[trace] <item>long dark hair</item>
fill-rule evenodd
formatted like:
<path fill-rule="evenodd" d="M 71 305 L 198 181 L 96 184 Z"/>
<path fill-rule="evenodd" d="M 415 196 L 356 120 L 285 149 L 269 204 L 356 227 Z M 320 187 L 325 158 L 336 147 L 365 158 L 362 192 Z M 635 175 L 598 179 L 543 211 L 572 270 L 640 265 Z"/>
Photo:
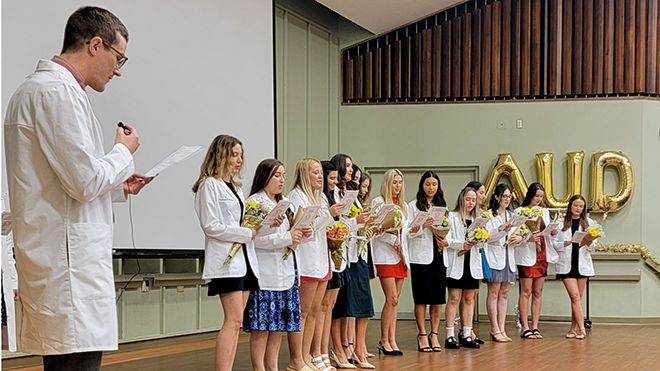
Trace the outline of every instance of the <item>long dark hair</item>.
<path fill-rule="evenodd" d="M 512 193 L 511 188 L 507 185 L 502 183 L 498 184 L 494 190 L 492 197 L 490 198 L 489 207 L 492 211 L 492 216 L 497 216 L 500 204 L 496 197 L 502 197 L 505 191 L 508 190 Z M 510 202 L 506 210 L 512 211 L 512 206 Z"/>
<path fill-rule="evenodd" d="M 341 153 L 337 153 L 339 154 L 334 155 L 330 160 L 335 166 L 338 173 L 338 178 L 339 194 L 343 196 L 347 187 L 347 183 L 345 179 L 347 164 L 347 158 L 352 160 L 350 156 Z"/>
<path fill-rule="evenodd" d="M 360 204 L 364 205 L 364 204 L 368 203 L 369 198 L 372 186 L 372 181 L 370 176 L 364 172 L 362 172 L 361 175 L 360 183 L 359 187 L 361 188 L 362 185 L 364 181 L 368 180 L 369 182 L 369 186 L 367 192 L 364 196 L 361 196 L 358 192 L 358 199 L 360 203 Z"/>
<path fill-rule="evenodd" d="M 427 171 L 421 176 L 416 197 L 417 201 L 416 202 L 417 209 L 421 211 L 427 211 L 430 206 L 439 206 L 446 207 L 446 202 L 444 198 L 444 194 L 441 186 L 441 182 L 438 176 L 435 172 L 431 171 Z M 432 203 L 434 205 L 428 205 L 426 192 L 425 192 L 423 187 L 425 182 L 429 178 L 435 178 L 438 183 L 438 187 L 436 192 L 433 196 Z"/>
<path fill-rule="evenodd" d="M 571 212 L 572 205 L 576 200 L 580 200 L 584 202 L 584 207 L 580 215 L 579 219 L 579 223 L 583 231 L 588 231 L 589 223 L 587 217 L 587 205 L 586 201 L 584 197 L 580 195 L 573 195 L 569 200 L 564 220 L 564 224 L 562 230 L 565 231 L 571 228 L 572 224 L 572 210 Z"/>
<path fill-rule="evenodd" d="M 530 184 L 527 191 L 526 195 L 523 201 L 520 205 L 520 206 L 525 207 L 530 205 L 532 200 L 535 196 L 538 190 L 545 192 L 544 186 L 537 182 L 533 182 L 535 183 Z"/>
<path fill-rule="evenodd" d="M 328 180 L 328 176 L 330 172 L 338 170 L 336 166 L 333 162 L 329 161 L 320 161 L 323 169 L 324 183 L 323 188 L 323 192 L 328 200 L 330 206 L 334 205 L 337 201 L 334 197 L 334 191 L 329 190 Z"/>
<path fill-rule="evenodd" d="M 280 166 L 283 167 L 283 163 L 276 159 L 265 159 L 259 163 L 255 171 L 252 186 L 250 192 L 250 196 L 259 192 L 263 190 L 268 184 Z M 274 196 L 277 202 L 281 201 L 283 197 L 281 193 Z"/>
<path fill-rule="evenodd" d="M 353 169 L 353 173 L 352 180 L 346 184 L 347 190 L 359 190 L 361 182 L 362 176 L 362 170 L 354 163 L 353 162 L 352 169 Z M 360 180 L 359 178 L 356 183 L 355 179 L 355 175 L 358 173 L 356 172 L 360 172 Z"/>
<path fill-rule="evenodd" d="M 476 191 L 480 189 L 483 185 L 481 182 L 477 181 L 470 181 L 465 187 L 472 188 Z"/>

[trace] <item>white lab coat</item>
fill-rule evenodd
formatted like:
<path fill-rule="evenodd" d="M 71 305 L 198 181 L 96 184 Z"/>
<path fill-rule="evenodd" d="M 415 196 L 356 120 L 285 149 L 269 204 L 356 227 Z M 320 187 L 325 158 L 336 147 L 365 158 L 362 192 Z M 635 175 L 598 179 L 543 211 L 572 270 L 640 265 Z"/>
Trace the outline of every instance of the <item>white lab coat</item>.
<path fill-rule="evenodd" d="M 450 230 L 446 238 L 449 244 L 443 251 L 449 250 L 446 255 L 447 277 L 459 280 L 463 275 L 465 254 L 459 257 L 458 253 L 463 247 L 465 241 L 466 229 L 464 228 L 461 216 L 456 212 L 450 212 L 448 218 L 450 225 Z M 470 269 L 471 277 L 477 279 L 483 279 L 483 270 L 480 251 L 482 243 L 472 247 L 470 254 Z"/>
<path fill-rule="evenodd" d="M 498 228 L 504 224 L 500 214 L 490 219 L 487 224 L 486 228 L 490 236 L 489 240 L 484 248 L 489 266 L 491 269 L 501 270 L 505 268 L 507 258 L 509 261 L 509 267 L 512 272 L 516 272 L 516 267 L 514 253 L 515 246 L 511 246 L 505 247 L 505 244 L 510 234 L 514 232 L 516 229 L 511 229 L 510 233 L 504 231 L 498 231 Z M 508 222 L 513 214 L 507 210 L 506 213 L 506 219 Z M 491 215 L 494 215 L 491 210 L 490 209 Z M 520 244 L 526 243 L 524 241 Z"/>
<path fill-rule="evenodd" d="M 254 239 L 250 244 L 254 244 L 256 254 L 259 265 L 259 285 L 261 290 L 278 291 L 282 291 L 290 289 L 294 284 L 296 276 L 294 261 L 296 258 L 296 254 L 292 253 L 285 259 L 282 258 L 288 250 L 288 247 L 292 245 L 292 238 L 289 229 L 290 224 L 287 218 L 279 227 L 273 228 L 269 226 L 262 226 L 257 233 Z M 264 191 L 251 195 L 248 199 L 266 207 L 270 210 L 276 207 L 276 203 L 269 198 Z"/>
<path fill-rule="evenodd" d="M 21 84 L 10 100 L 4 124 L 7 170 L 18 276 L 22 309 L 21 351 L 41 355 L 96 351 L 116 350 L 118 341 L 114 278 L 112 264 L 113 200 L 124 200 L 122 183 L 135 172 L 132 155 L 124 145 L 116 144 L 108 153 L 104 153 L 102 132 L 87 95 L 67 69 L 48 60 L 40 60 L 35 72 Z"/>
<path fill-rule="evenodd" d="M 390 233 L 383 233 L 383 234 L 372 239 L 373 258 L 374 264 L 383 265 L 394 265 L 399 263 L 401 259 L 395 249 L 394 246 L 397 236 Z M 401 237 L 401 246 L 406 262 L 407 267 L 409 268 L 410 261 L 407 240 L 407 228 L 408 218 L 402 215 L 402 224 L 403 226 L 400 233 Z M 372 209 L 376 209 L 378 205 L 383 204 L 384 201 L 381 195 L 372 200 Z"/>
<path fill-rule="evenodd" d="M 565 248 L 564 241 L 572 241 L 572 231 L 570 227 L 565 231 L 560 231 L 553 239 L 553 245 L 558 254 L 559 258 L 556 264 L 556 274 L 566 274 L 570 272 L 571 268 L 573 243 Z M 578 270 L 581 275 L 590 277 L 595 275 L 595 271 L 590 253 L 594 252 L 597 244 L 597 240 L 594 240 L 590 245 L 582 247 L 579 250 Z M 562 216 L 558 221 L 560 228 L 563 228 L 564 219 Z M 588 218 L 589 225 L 593 225 L 593 220 Z M 583 231 L 582 227 L 579 227 L 579 231 Z"/>
<path fill-rule="evenodd" d="M 208 176 L 200 186 L 195 196 L 195 209 L 202 229 L 205 235 L 205 257 L 202 278 L 208 282 L 213 278 L 243 277 L 248 272 L 244 252 L 240 249 L 228 265 L 224 265 L 224 261 L 228 256 L 233 243 L 242 243 L 246 244 L 248 258 L 253 272 L 259 279 L 259 267 L 253 244 L 248 243 L 252 241 L 252 229 L 245 227 L 241 227 L 240 219 L 242 210 L 239 201 L 236 196 L 223 180 Z M 237 193 L 244 205 L 244 199 L 242 191 L 238 186 Z"/>
<path fill-rule="evenodd" d="M 434 253 L 433 249 L 434 247 L 433 240 L 435 238 L 430 228 L 424 228 L 413 234 L 409 232 L 408 239 L 408 248 L 411 265 L 412 264 L 430 265 L 433 260 Z M 408 213 L 410 221 L 414 220 L 419 211 L 417 207 L 417 200 L 413 200 L 408 205 Z M 447 261 L 447 249 L 443 249 L 443 261 L 446 267 Z"/>
<path fill-rule="evenodd" d="M 18 280 L 13 251 L 13 235 L 10 231 L 8 234 L 2 236 L 2 266 L 4 298 L 7 316 L 8 350 L 11 352 L 17 352 L 16 331 L 16 315 L 13 291 L 18 289 Z M 9 211 L 7 198 L 3 192 L 2 199 L 2 211 Z"/>
<path fill-rule="evenodd" d="M 318 195 L 322 207 L 319 217 L 316 218 L 312 225 L 314 231 L 311 237 L 303 237 L 296 250 L 299 265 L 298 267 L 300 275 L 304 277 L 317 278 L 324 278 L 328 273 L 330 269 L 330 256 L 327 244 L 326 231 L 326 227 L 332 224 L 334 220 L 331 216 L 327 208 L 328 204 L 327 198 L 322 194 Z M 291 191 L 287 196 L 292 203 L 294 215 L 300 207 L 305 208 L 311 205 L 307 197 L 301 190 L 296 188 Z"/>
<path fill-rule="evenodd" d="M 537 250 L 535 242 L 527 242 L 525 245 L 524 241 L 515 248 L 514 252 L 516 264 L 522 266 L 532 266 L 536 264 L 536 256 Z M 548 263 L 556 263 L 558 259 L 558 255 L 553 246 L 551 236 L 543 237 L 545 239 L 546 255 L 546 259 Z M 546 226 L 550 224 L 550 219 L 549 210 L 542 208 L 544 214 L 542 217 Z M 521 207 L 515 209 L 514 214 L 518 215 L 519 210 L 523 208 Z"/>

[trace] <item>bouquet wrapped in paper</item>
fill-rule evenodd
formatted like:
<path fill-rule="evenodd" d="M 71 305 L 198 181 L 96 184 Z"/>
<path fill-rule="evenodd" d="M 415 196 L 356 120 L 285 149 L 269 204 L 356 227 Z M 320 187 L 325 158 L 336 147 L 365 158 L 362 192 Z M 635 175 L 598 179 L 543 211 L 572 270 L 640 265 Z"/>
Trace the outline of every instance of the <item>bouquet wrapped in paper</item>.
<path fill-rule="evenodd" d="M 245 212 L 241 226 L 257 230 L 260 228 L 263 221 L 265 219 L 269 212 L 268 208 L 262 205 L 258 204 L 252 200 L 248 199 L 245 203 Z M 224 266 L 230 264 L 232 260 L 241 248 L 243 244 L 239 243 L 234 243 L 232 246 L 228 255 L 224 262 Z"/>
<path fill-rule="evenodd" d="M 595 239 L 600 238 L 606 237 L 603 229 L 601 225 L 595 222 L 593 222 L 589 227 L 587 231 L 588 234 L 584 237 L 580 244 L 580 247 L 585 246 L 591 245 Z"/>
<path fill-rule="evenodd" d="M 529 208 L 523 208 L 519 210 L 518 214 L 528 218 L 525 223 L 529 229 L 531 233 L 536 232 L 540 230 L 540 226 L 541 218 L 544 214 L 543 210 L 537 206 Z M 541 245 L 540 241 L 537 241 L 536 244 L 537 251 L 541 251 Z"/>
<path fill-rule="evenodd" d="M 494 217 L 493 216 L 490 210 L 480 209 L 478 210 L 480 215 L 479 216 L 488 220 L 490 220 Z"/>
<path fill-rule="evenodd" d="M 528 228 L 526 224 L 522 224 L 510 235 L 513 236 L 520 236 L 524 242 L 527 238 L 528 238 L 531 233 L 530 229 Z"/>
<path fill-rule="evenodd" d="M 466 242 L 473 244 L 471 245 L 476 245 L 480 244 L 485 243 L 489 240 L 490 236 L 486 229 L 482 228 L 476 228 L 467 233 Z M 461 250 L 458 252 L 458 256 L 461 256 L 467 253 L 467 250 Z"/>
<path fill-rule="evenodd" d="M 447 235 L 450 229 L 451 224 L 448 219 L 447 216 L 444 216 L 442 221 L 440 224 L 434 225 L 431 226 L 430 229 L 434 235 L 435 236 L 441 238 L 445 238 Z M 438 249 L 440 252 L 444 249 L 443 248 L 439 246 Z"/>
<path fill-rule="evenodd" d="M 356 233 L 356 236 L 351 237 L 356 239 L 356 247 L 358 251 L 358 255 L 365 251 L 368 240 L 366 237 L 366 227 L 359 228 Z M 368 207 L 364 208 L 360 208 L 355 205 L 352 205 L 349 213 L 347 217 L 349 218 L 354 218 L 360 215 L 364 212 L 371 210 Z"/>
<path fill-rule="evenodd" d="M 337 221 L 339 222 L 335 222 L 326 228 L 327 240 L 328 246 L 330 250 L 332 262 L 333 262 L 337 270 L 341 268 L 342 262 L 344 259 L 342 245 L 345 240 L 349 238 L 350 233 L 345 223 L 341 221 Z"/>

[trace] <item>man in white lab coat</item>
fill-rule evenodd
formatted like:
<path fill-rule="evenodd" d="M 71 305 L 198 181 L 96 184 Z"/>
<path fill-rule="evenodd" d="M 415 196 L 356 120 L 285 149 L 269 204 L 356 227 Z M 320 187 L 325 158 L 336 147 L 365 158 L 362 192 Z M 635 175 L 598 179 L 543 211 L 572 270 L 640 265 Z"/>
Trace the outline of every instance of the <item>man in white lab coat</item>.
<path fill-rule="evenodd" d="M 67 22 L 62 54 L 49 60 L 40 60 L 35 71 L 18 88 L 9 102 L 4 124 L 6 159 L 16 258 L 23 317 L 20 326 L 20 350 L 27 353 L 44 355 L 44 370 L 100 370 L 102 351 L 116 350 L 118 345 L 115 293 L 111 251 L 113 231 L 112 201 L 124 201 L 128 194 L 137 194 L 151 179 L 134 172 L 133 154 L 139 146 L 139 136 L 134 128 L 117 129 L 115 143 L 109 153 L 104 151 L 101 129 L 85 90 L 87 86 L 98 92 L 104 91 L 107 83 L 115 76 L 121 76 L 121 68 L 127 59 L 125 55 L 129 32 L 119 19 L 107 10 L 94 7 L 82 7 L 72 14 Z"/>

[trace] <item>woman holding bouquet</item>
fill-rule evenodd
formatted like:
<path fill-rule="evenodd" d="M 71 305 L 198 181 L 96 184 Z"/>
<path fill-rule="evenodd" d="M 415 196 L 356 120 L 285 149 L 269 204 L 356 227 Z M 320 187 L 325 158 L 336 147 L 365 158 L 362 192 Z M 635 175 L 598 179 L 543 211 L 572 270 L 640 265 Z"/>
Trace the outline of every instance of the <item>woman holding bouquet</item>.
<path fill-rule="evenodd" d="M 479 282 L 483 277 L 481 255 L 477 249 L 473 249 L 475 243 L 466 241 L 466 234 L 469 227 L 476 217 L 477 199 L 476 189 L 466 187 L 461 192 L 458 197 L 455 209 L 449 213 L 450 231 L 446 238 L 448 242 L 447 265 L 447 277 L 446 284 L 449 294 L 449 299 L 447 303 L 445 312 L 447 337 L 445 343 L 445 349 L 458 349 L 462 346 L 469 348 L 479 348 L 480 346 L 472 336 L 472 327 L 474 307 L 474 298 L 478 292 Z M 468 335 L 464 337 L 460 336 L 458 342 L 455 336 L 454 325 L 456 310 L 460 300 L 463 304 L 460 311 L 460 317 L 463 328 L 462 333 Z M 465 250 L 467 253 L 458 253 Z"/>
<path fill-rule="evenodd" d="M 550 237 L 544 237 L 540 234 L 550 222 L 548 210 L 540 207 L 545 193 L 544 187 L 539 182 L 533 182 L 528 188 L 525 198 L 521 204 L 521 207 L 515 210 L 515 214 L 520 214 L 525 209 L 536 208 L 539 214 L 537 231 L 530 228 L 531 234 L 526 242 L 516 248 L 514 254 L 519 273 L 520 285 L 521 289 L 518 306 L 522 330 L 521 337 L 525 339 L 539 339 L 543 338 L 538 326 L 542 303 L 542 294 L 544 282 L 547 275 L 548 262 L 556 262 L 557 255 L 551 243 Z M 532 331 L 528 323 L 528 309 L 530 295 L 532 299 L 531 307 L 532 321 Z M 551 235 L 554 236 L 559 232 L 555 229 Z"/>
<path fill-rule="evenodd" d="M 287 333 L 291 355 L 288 371 L 311 370 L 316 368 L 307 364 L 307 360 L 310 355 L 311 345 L 315 327 L 316 317 L 322 302 L 331 272 L 330 267 L 330 257 L 327 244 L 326 233 L 326 227 L 332 224 L 344 205 L 336 204 L 330 207 L 326 197 L 322 192 L 324 182 L 322 165 L 319 161 L 309 158 L 297 161 L 292 189 L 288 197 L 296 214 L 299 209 L 314 205 L 323 206 L 313 224 L 313 235 L 308 238 L 303 238 L 297 249 L 298 267 L 301 276 L 300 293 L 301 315 L 301 332 Z"/>
<path fill-rule="evenodd" d="M 242 144 L 237 138 L 227 135 L 219 135 L 211 143 L 200 170 L 200 176 L 192 188 L 195 198 L 195 208 L 201 227 L 205 234 L 205 259 L 202 278 L 208 282 L 208 296 L 219 295 L 224 313 L 224 323 L 217 337 L 215 363 L 215 370 L 232 370 L 238 342 L 240 328 L 243 321 L 243 313 L 250 292 L 259 290 L 258 276 L 259 270 L 254 246 L 250 243 L 257 233 L 256 229 L 241 227 L 244 210 L 244 203 L 242 191 L 235 178 L 239 178 L 243 165 L 243 151 Z M 222 264 L 230 255 L 233 243 L 242 243 L 241 251 L 236 252 L 229 264 Z"/>
<path fill-rule="evenodd" d="M 446 303 L 445 289 L 446 271 L 444 255 L 448 254 L 444 248 L 448 246 L 447 239 L 435 236 L 429 227 L 433 224 L 433 219 L 429 218 L 422 227 L 411 230 L 408 237 L 408 241 L 410 258 L 411 284 L 414 303 L 414 312 L 418 330 L 417 343 L 419 352 L 440 352 L 441 348 L 438 338 L 438 328 L 440 323 L 442 311 L 442 305 Z M 420 211 L 428 211 L 434 206 L 447 207 L 438 175 L 432 171 L 427 171 L 421 177 L 416 198 L 408 204 L 409 219 L 413 220 Z M 425 326 L 426 310 L 427 304 L 430 308 L 431 331 L 427 336 Z"/>
<path fill-rule="evenodd" d="M 290 245 L 300 243 L 302 237 L 309 237 L 313 234 L 311 227 L 289 231 L 290 223 L 285 219 L 280 226 L 275 228 L 265 227 L 260 228 L 253 241 L 259 266 L 259 291 L 251 291 L 244 315 L 243 331 L 250 332 L 250 353 L 253 369 L 261 371 L 278 369 L 278 356 L 283 332 L 297 332 L 301 331 L 299 286 L 295 253 L 287 254 Z M 278 202 L 283 200 L 282 191 L 285 181 L 285 171 L 282 163 L 274 158 L 261 161 L 257 168 L 248 200 L 268 210 L 274 209 Z"/>
<path fill-rule="evenodd" d="M 565 338 L 583 340 L 586 336 L 582 303 L 582 297 L 588 278 L 595 275 L 591 254 L 595 250 L 597 233 L 590 231 L 590 226 L 594 224 L 593 220 L 589 219 L 586 214 L 586 200 L 580 195 L 574 195 L 569 201 L 565 216 L 558 220 L 561 230 L 554 239 L 553 243 L 559 257 L 556 267 L 557 278 L 562 280 L 571 301 L 572 322 L 571 327 Z M 591 233 L 585 237 L 581 243 L 572 243 L 572 238 L 576 231 L 587 231 Z"/>
<path fill-rule="evenodd" d="M 490 236 L 485 252 L 491 269 L 491 278 L 487 279 L 488 290 L 487 303 L 487 309 L 491 325 L 491 340 L 498 342 L 509 342 L 513 340 L 506 335 L 505 325 L 508 296 L 511 286 L 516 280 L 516 268 L 513 247 L 522 242 L 522 236 L 510 226 L 504 229 L 500 229 L 509 222 L 513 214 L 511 205 L 512 195 L 511 188 L 505 184 L 498 184 L 490 200 L 490 212 L 493 217 L 486 226 Z M 525 226 L 522 230 L 527 230 Z"/>
<path fill-rule="evenodd" d="M 376 267 L 377 275 L 380 279 L 385 297 L 385 302 L 381 314 L 381 337 L 378 349 L 386 355 L 403 355 L 396 342 L 396 326 L 398 310 L 398 302 L 404 280 L 407 275 L 407 267 L 401 257 L 407 257 L 407 249 L 404 231 L 407 219 L 407 206 L 404 199 L 405 195 L 404 178 L 402 173 L 397 169 L 390 169 L 385 172 L 381 183 L 380 196 L 372 200 L 372 209 L 376 210 L 381 204 L 393 204 L 399 207 L 396 213 L 400 213 L 401 223 L 397 231 L 394 226 L 390 231 L 386 231 L 372 240 L 373 252 L 373 257 Z"/>

